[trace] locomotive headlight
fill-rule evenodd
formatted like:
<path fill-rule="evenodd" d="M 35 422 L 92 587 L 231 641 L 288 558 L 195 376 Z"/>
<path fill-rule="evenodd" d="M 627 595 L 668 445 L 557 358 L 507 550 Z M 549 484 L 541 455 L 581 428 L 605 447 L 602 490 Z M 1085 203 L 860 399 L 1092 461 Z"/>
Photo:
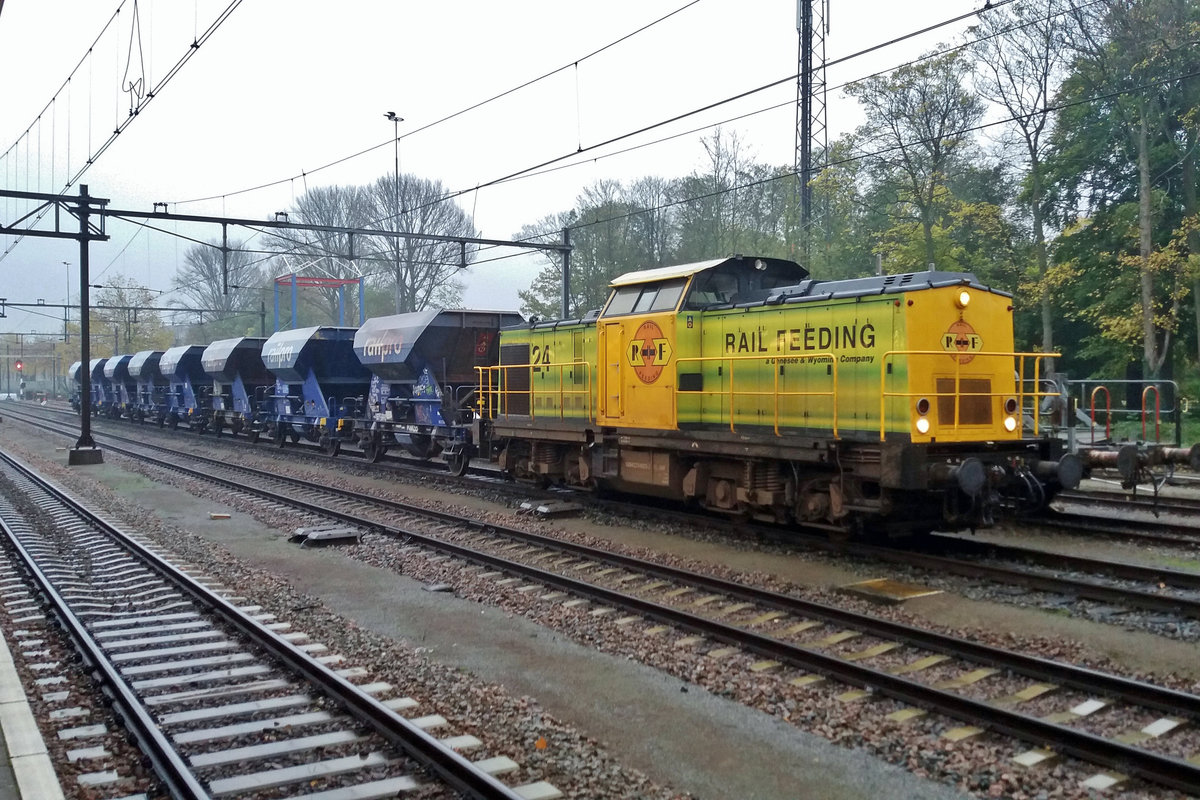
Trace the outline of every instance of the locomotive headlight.
<path fill-rule="evenodd" d="M 955 303 L 959 309 L 965 309 L 969 304 L 971 299 L 970 292 L 963 290 L 958 293 Z"/>
<path fill-rule="evenodd" d="M 928 433 L 930 429 L 930 423 L 927 417 L 919 417 L 915 423 L 916 430 L 923 435 Z"/>
<path fill-rule="evenodd" d="M 928 414 L 930 409 L 930 401 L 926 398 L 920 398 L 916 404 L 916 410 L 919 415 L 924 416 Z"/>
<path fill-rule="evenodd" d="M 1011 433 L 1016 429 L 1017 425 L 1017 421 L 1015 417 L 1011 416 L 1006 416 L 1004 420 L 1004 426 L 1007 431 Z"/>

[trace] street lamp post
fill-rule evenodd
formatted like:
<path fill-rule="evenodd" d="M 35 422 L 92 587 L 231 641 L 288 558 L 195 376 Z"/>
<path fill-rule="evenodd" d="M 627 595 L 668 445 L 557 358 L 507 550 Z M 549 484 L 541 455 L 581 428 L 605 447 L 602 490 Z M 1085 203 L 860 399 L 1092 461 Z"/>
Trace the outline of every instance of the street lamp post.
<path fill-rule="evenodd" d="M 388 111 L 384 115 L 386 119 L 393 122 L 394 130 L 394 154 L 393 219 L 398 233 L 400 224 L 399 183 L 399 148 L 398 125 L 405 120 L 392 111 Z M 400 240 L 398 236 L 394 240 L 396 262 L 395 273 L 397 284 L 397 301 L 399 301 L 399 284 L 401 269 L 401 263 Z M 397 312 L 400 312 L 399 302 L 397 302 Z"/>
<path fill-rule="evenodd" d="M 63 305 L 63 342 L 66 343 L 69 339 L 69 296 L 70 294 L 71 262 L 65 261 L 60 262 L 66 267 L 66 294 Z M 64 376 L 64 383 L 63 394 L 70 396 L 69 377 Z M 59 372 L 56 368 L 55 375 L 55 390 L 57 391 Z"/>

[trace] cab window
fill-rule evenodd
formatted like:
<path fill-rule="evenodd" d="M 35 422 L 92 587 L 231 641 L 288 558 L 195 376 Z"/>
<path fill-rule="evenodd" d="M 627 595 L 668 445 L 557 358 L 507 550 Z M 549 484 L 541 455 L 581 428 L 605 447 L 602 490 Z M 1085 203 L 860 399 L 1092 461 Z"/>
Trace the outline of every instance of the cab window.
<path fill-rule="evenodd" d="M 619 315 L 632 313 L 634 306 L 637 301 L 641 291 L 641 286 L 634 285 L 620 287 L 616 289 L 605 311 L 605 316 Z"/>
<path fill-rule="evenodd" d="M 603 316 L 607 317 L 630 314 L 671 311 L 675 309 L 687 283 L 687 278 L 655 284 L 643 284 L 619 287 L 614 292 L 606 308 Z"/>
<path fill-rule="evenodd" d="M 659 287 L 657 294 L 650 308 L 651 311 L 671 311 L 675 309 L 686 285 L 686 279 L 666 282 Z"/>

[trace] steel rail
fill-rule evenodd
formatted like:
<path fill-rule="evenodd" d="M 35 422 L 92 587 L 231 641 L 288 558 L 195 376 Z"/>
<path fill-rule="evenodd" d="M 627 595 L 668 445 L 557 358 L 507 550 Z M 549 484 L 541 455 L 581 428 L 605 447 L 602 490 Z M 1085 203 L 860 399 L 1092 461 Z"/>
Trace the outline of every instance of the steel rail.
<path fill-rule="evenodd" d="M 1166 566 L 1134 564 L 1126 562 L 1110 561 L 994 542 L 972 540 L 960 535 L 946 534 L 936 536 L 930 541 L 943 542 L 970 555 L 1025 561 L 1043 566 L 1088 572 L 1107 573 L 1117 578 L 1150 583 L 1160 583 L 1186 589 L 1200 590 L 1200 573 L 1182 570 Z"/>
<path fill-rule="evenodd" d="M 111 695 L 114 704 L 124 718 L 126 727 L 135 737 L 142 752 L 146 755 L 155 774 L 162 780 L 172 797 L 181 800 L 208 800 L 210 794 L 194 774 L 118 670 L 38 565 L 7 522 L 0 518 L 0 525 L 11 546 L 20 557 L 22 565 L 43 595 L 49 600 L 51 609 L 101 684 Z M 29 478 L 43 488 L 48 488 L 30 469 L 0 450 L 0 458 L 13 469 Z"/>
<path fill-rule="evenodd" d="M 479 770 L 471 762 L 368 694 L 346 679 L 313 659 L 281 636 L 243 613 L 232 603 L 191 579 L 177 567 L 169 563 L 119 528 L 93 512 L 67 493 L 48 483 L 29 468 L 7 454 L 0 452 L 0 458 L 37 483 L 41 488 L 88 522 L 113 537 L 199 603 L 216 613 L 222 620 L 326 693 L 357 717 L 370 723 L 377 733 L 427 767 L 455 790 L 480 800 L 522 800 L 520 795 L 490 775 Z M 195 797 L 208 797 L 206 793 Z"/>

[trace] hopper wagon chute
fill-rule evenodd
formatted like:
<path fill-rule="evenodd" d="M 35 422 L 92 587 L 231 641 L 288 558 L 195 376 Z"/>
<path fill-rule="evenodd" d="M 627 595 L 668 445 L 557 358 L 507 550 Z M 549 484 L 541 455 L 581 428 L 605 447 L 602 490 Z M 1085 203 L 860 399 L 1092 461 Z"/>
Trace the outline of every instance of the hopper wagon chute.
<path fill-rule="evenodd" d="M 164 408 L 166 394 L 169 388 L 169 383 L 159 370 L 160 361 L 164 351 L 154 350 L 145 350 L 137 352 L 129 359 L 128 372 L 135 385 L 135 395 L 128 409 L 130 420 L 142 423 L 148 418 L 156 420 Z"/>
<path fill-rule="evenodd" d="M 104 367 L 104 375 L 108 382 L 112 395 L 103 413 L 111 419 L 118 419 L 128 412 L 136 396 L 136 382 L 131 376 L 128 368 L 132 355 L 128 354 L 113 356 L 107 360 Z"/>
<path fill-rule="evenodd" d="M 317 326 L 277 332 L 263 344 L 262 361 L 275 379 L 274 385 L 264 396 L 251 433 L 252 439 L 265 434 L 281 447 L 288 437 L 295 443 L 301 437 L 317 443 L 330 455 L 336 455 L 342 443 L 353 437 L 355 419 L 360 416 L 370 382 L 370 374 L 355 357 L 353 344 L 356 328 Z"/>
<path fill-rule="evenodd" d="M 224 430 L 228 430 L 235 435 L 251 427 L 256 411 L 256 400 L 273 391 L 275 379 L 268 371 L 262 359 L 262 350 L 267 339 L 258 337 L 236 337 L 213 342 L 204 350 L 201 361 L 204 371 L 213 382 L 211 427 L 218 436 Z"/>
<path fill-rule="evenodd" d="M 100 415 L 111 401 L 111 390 L 109 382 L 104 373 L 105 364 L 109 360 L 105 358 L 92 358 L 89 363 L 91 412 L 94 417 Z"/>
<path fill-rule="evenodd" d="M 206 412 L 210 405 L 211 385 L 201 366 L 202 345 L 181 345 L 166 350 L 160 358 L 159 369 L 169 385 L 165 396 L 166 400 L 163 416 L 157 420 L 160 426 L 167 424 L 174 430 L 182 421 L 198 431 L 203 426 Z"/>
<path fill-rule="evenodd" d="M 473 449 L 470 428 L 477 376 L 476 368 L 494 363 L 498 352 L 498 332 L 501 327 L 523 324 L 523 318 L 513 311 L 429 310 L 368 319 L 354 337 L 354 351 L 359 361 L 371 374 L 366 416 L 358 427 L 357 441 L 369 460 L 376 461 L 391 447 L 400 446 L 419 459 L 442 454 L 454 473 L 464 471 Z"/>

